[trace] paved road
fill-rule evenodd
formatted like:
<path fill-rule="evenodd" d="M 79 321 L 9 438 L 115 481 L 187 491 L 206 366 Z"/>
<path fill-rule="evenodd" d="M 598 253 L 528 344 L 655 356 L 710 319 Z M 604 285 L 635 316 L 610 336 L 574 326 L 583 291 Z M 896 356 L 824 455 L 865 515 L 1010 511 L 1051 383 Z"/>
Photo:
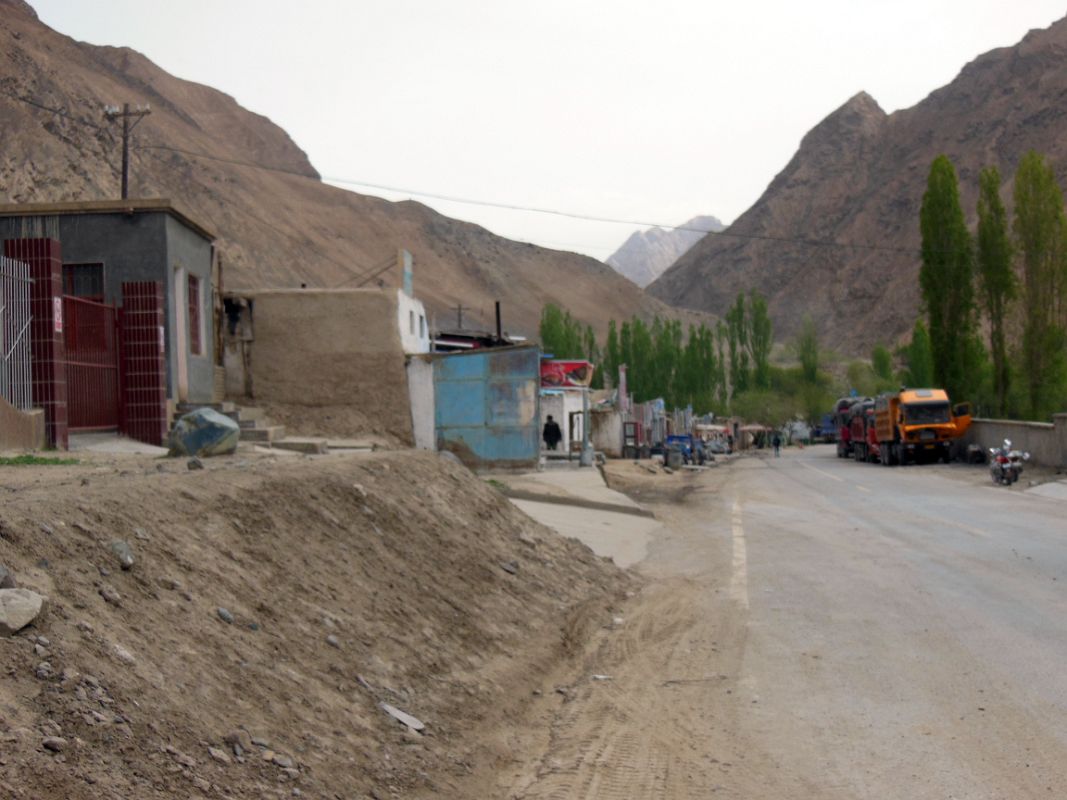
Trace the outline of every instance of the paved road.
<path fill-rule="evenodd" d="M 891 468 L 837 460 L 830 448 L 818 447 L 773 458 L 746 458 L 698 477 L 685 503 L 656 506 L 666 525 L 641 567 L 650 583 L 634 601 L 620 630 L 606 634 L 590 654 L 588 671 L 612 675 L 610 681 L 582 681 L 555 715 L 549 745 L 513 776 L 503 796 L 530 798 L 898 798 L 904 799 L 1067 798 L 1067 502 L 987 485 L 973 470 L 943 466 Z"/>

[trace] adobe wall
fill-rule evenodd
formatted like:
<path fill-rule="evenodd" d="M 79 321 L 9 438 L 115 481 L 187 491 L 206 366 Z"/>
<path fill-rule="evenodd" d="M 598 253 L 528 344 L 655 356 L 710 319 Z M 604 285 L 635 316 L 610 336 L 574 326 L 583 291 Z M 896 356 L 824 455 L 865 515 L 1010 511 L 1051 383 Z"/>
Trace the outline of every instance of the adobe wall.
<path fill-rule="evenodd" d="M 45 421 L 43 409 L 36 409 L 26 412 L 15 408 L 4 398 L 0 396 L 0 451 L 10 450 L 27 451 L 44 449 L 45 443 Z"/>
<path fill-rule="evenodd" d="M 396 293 L 392 290 L 295 290 L 248 293 L 253 302 L 251 355 L 249 361 L 252 399 L 268 408 L 284 405 L 291 412 L 284 421 L 298 433 L 339 436 L 383 434 L 410 446 L 414 441 L 404 353 L 400 340 Z M 320 430 L 298 430 L 302 411 Z"/>

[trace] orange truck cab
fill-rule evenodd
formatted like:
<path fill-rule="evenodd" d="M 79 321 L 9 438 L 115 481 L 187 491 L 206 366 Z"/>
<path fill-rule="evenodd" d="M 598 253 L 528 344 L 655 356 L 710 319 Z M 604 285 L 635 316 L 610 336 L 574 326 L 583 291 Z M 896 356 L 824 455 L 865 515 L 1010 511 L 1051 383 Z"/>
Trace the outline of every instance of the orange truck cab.
<path fill-rule="evenodd" d="M 874 409 L 875 437 L 879 445 L 881 463 L 888 466 L 923 460 L 942 460 L 947 464 L 951 457 L 951 445 L 971 426 L 970 404 L 962 403 L 953 407 L 946 392 L 941 389 L 903 389 L 899 392 L 881 395 L 876 399 Z"/>

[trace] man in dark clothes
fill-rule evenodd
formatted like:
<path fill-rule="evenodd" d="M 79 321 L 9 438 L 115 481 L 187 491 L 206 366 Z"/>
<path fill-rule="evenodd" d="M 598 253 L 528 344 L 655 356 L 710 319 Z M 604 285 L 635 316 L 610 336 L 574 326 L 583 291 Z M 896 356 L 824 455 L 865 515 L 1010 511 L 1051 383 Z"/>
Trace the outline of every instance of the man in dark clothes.
<path fill-rule="evenodd" d="M 548 415 L 547 420 L 544 426 L 542 438 L 548 450 L 556 450 L 559 443 L 562 439 L 562 433 L 560 428 L 551 415 Z"/>

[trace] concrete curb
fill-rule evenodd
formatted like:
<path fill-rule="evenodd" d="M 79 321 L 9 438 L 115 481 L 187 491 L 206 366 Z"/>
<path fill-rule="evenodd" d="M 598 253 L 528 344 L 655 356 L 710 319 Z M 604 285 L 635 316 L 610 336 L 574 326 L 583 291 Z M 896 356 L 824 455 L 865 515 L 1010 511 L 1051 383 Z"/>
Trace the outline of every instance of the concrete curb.
<path fill-rule="evenodd" d="M 558 505 L 562 505 L 631 515 L 654 519 L 655 515 L 650 511 L 644 508 L 604 502 L 592 501 L 574 497 L 540 493 L 517 489 L 498 487 L 502 494 L 510 499 L 514 499 Z"/>

